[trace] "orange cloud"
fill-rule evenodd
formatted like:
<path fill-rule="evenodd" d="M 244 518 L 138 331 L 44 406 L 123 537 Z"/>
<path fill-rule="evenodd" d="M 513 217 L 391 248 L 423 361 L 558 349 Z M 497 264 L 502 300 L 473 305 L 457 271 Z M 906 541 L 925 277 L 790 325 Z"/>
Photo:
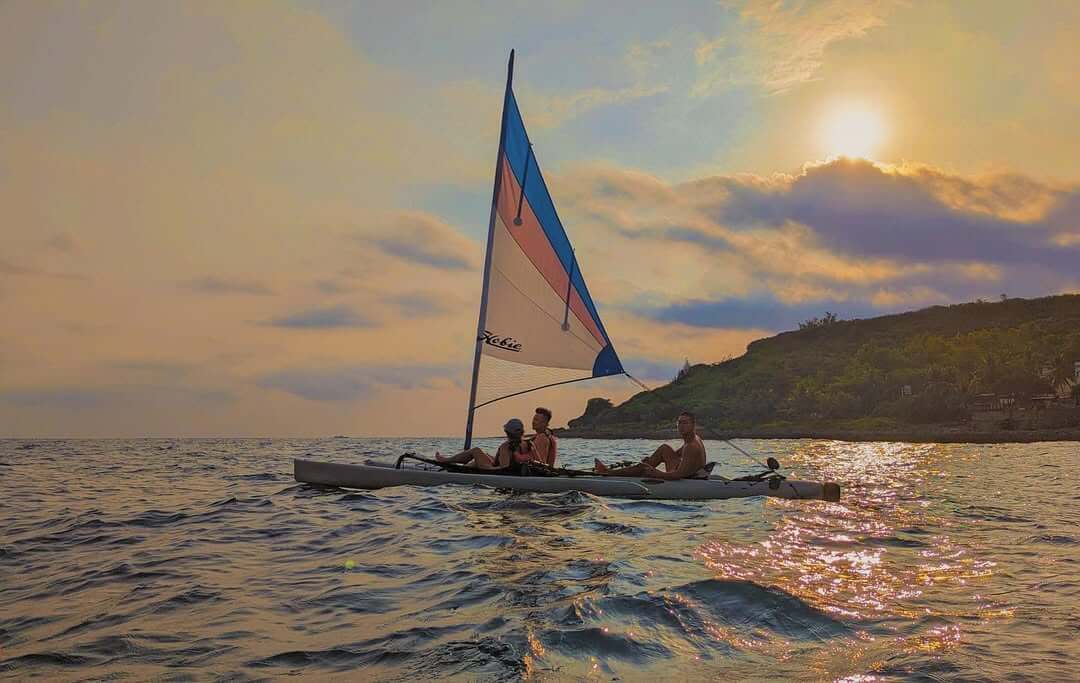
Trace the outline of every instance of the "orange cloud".
<path fill-rule="evenodd" d="M 775 94 L 815 78 L 824 61 L 825 52 L 832 43 L 848 39 L 864 37 L 870 30 L 882 26 L 892 11 L 905 3 L 894 0 L 823 0 L 819 2 L 784 3 L 773 0 L 751 0 L 742 6 L 741 18 L 750 32 L 736 42 L 738 49 L 728 53 L 724 48 L 730 42 L 722 38 L 703 40 L 694 52 L 700 71 L 693 93 L 705 96 L 731 84 L 748 83 L 760 84 L 767 92 Z"/>
<path fill-rule="evenodd" d="M 477 244 L 467 239 L 440 219 L 434 216 L 420 212 L 411 211 L 392 214 L 374 230 L 365 230 L 357 234 L 358 239 L 370 241 L 387 256 L 398 258 L 411 264 L 439 269 L 460 270 L 473 270 L 478 268 L 476 253 Z"/>
<path fill-rule="evenodd" d="M 1022 289 L 1027 281 L 1045 283 L 1046 267 L 1057 274 L 1060 287 L 1069 283 L 1069 254 L 1054 248 L 1071 244 L 1074 189 L 1017 175 L 960 176 L 924 165 L 885 166 L 843 159 L 807 166 L 798 174 L 715 176 L 673 185 L 637 171 L 597 165 L 581 166 L 553 180 L 564 212 L 584 237 L 578 240 L 582 263 L 603 263 L 608 254 L 619 253 L 620 269 L 588 275 L 599 299 L 619 305 L 662 306 L 667 302 L 721 300 L 765 294 L 791 305 L 817 301 L 849 301 L 889 309 L 973 297 L 1002 279 L 1009 268 L 1013 285 Z M 621 277 L 629 271 L 641 277 Z"/>

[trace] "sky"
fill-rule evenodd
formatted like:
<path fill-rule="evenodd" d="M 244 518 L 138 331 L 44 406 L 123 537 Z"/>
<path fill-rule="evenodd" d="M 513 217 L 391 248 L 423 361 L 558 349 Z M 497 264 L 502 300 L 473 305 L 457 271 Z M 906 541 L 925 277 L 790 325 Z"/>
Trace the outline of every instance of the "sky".
<path fill-rule="evenodd" d="M 463 432 L 507 56 L 516 48 L 515 92 L 538 159 L 608 333 L 628 370 L 652 386 L 669 380 L 684 361 L 714 362 L 743 353 L 747 343 L 831 310 L 843 318 L 866 317 L 945 303 L 1080 291 L 1080 49 L 1080 2 L 793 0 L 601 4 L 589 2 L 165 2 L 5 0 L 0 15 L 0 437 L 456 435 Z M 479 410 L 476 433 L 495 434 L 508 416 L 528 418 L 537 404 L 552 408 L 557 426 L 582 413 L 588 397 L 629 398 L 636 388 L 625 379 L 612 378 L 533 393 Z"/>

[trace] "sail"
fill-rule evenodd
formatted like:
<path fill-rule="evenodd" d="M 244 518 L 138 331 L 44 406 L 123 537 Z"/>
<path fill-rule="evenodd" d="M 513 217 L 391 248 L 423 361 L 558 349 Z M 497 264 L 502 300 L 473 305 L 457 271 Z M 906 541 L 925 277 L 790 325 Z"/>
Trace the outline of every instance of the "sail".
<path fill-rule="evenodd" d="M 623 368 L 599 315 L 539 167 L 508 79 L 495 193 L 489 239 L 481 317 L 479 366 L 480 390 L 469 410 L 500 398 L 551 385 L 624 373 Z"/>

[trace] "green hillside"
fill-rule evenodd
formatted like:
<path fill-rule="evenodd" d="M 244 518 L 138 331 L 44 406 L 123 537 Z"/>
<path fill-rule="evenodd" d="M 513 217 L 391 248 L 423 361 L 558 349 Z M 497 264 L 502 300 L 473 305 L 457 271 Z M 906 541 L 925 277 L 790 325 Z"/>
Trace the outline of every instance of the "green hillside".
<path fill-rule="evenodd" d="M 667 429 L 680 409 L 692 409 L 709 428 L 730 433 L 750 430 L 832 426 L 847 429 L 886 429 L 908 425 L 965 424 L 979 394 L 1014 394 L 1019 401 L 1051 392 L 1074 373 L 1074 361 L 1080 361 L 1080 295 L 1062 295 L 1029 300 L 1021 299 L 930 307 L 919 311 L 862 320 L 837 320 L 832 314 L 803 324 L 800 329 L 750 343 L 746 355 L 720 363 L 693 366 L 672 383 L 650 392 L 641 392 L 617 408 L 602 400 L 593 399 L 585 415 L 570 421 L 571 432 L 639 433 Z"/>

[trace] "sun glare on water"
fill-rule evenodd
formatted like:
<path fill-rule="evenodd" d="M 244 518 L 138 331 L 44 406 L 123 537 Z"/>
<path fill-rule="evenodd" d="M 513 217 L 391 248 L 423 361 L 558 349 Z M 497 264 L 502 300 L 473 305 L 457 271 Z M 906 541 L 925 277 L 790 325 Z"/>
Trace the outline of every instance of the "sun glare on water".
<path fill-rule="evenodd" d="M 884 125 L 881 116 L 876 110 L 861 103 L 846 102 L 834 106 L 825 115 L 822 128 L 823 147 L 827 155 L 831 157 L 842 156 L 872 159 L 885 135 Z"/>

